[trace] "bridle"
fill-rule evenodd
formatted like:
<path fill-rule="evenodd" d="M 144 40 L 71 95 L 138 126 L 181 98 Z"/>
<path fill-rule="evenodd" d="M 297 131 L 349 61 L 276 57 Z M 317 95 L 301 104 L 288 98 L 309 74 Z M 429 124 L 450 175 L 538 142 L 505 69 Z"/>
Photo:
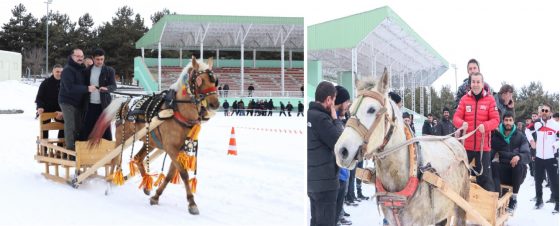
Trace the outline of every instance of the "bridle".
<path fill-rule="evenodd" d="M 208 120 L 204 118 L 204 114 L 206 111 L 205 105 L 206 97 L 213 95 L 218 95 L 216 86 L 215 86 L 201 90 L 198 88 L 204 86 L 205 81 L 201 79 L 199 85 L 196 84 L 202 74 L 207 74 L 210 82 L 217 83 L 217 80 L 212 71 L 213 70 L 208 69 L 199 71 L 193 69 L 189 75 L 190 76 L 183 76 L 183 84 L 187 84 L 188 84 L 188 88 L 184 85 L 181 88 L 182 96 L 188 96 L 189 98 L 184 100 L 180 100 L 176 98 L 176 93 L 174 90 L 170 90 L 170 98 L 168 98 L 168 106 L 173 108 L 175 121 L 176 121 L 183 126 L 192 127 L 193 124 L 200 123 L 200 120 Z M 177 107 L 177 104 L 193 104 L 197 106 L 198 112 L 198 120 L 189 120 L 183 117 L 180 113 Z"/>
<path fill-rule="evenodd" d="M 375 91 L 367 90 L 359 93 L 357 105 L 351 115 L 347 122 L 347 126 L 353 129 L 361 136 L 363 140 L 362 147 L 359 153 L 356 157 L 358 159 L 364 158 L 369 159 L 374 155 L 367 152 L 367 148 L 369 140 L 373 132 L 377 127 L 383 118 L 385 125 L 389 122 L 389 129 L 385 133 L 383 143 L 378 147 L 378 152 L 382 152 L 388 143 L 392 136 L 395 126 L 396 117 L 394 112 L 395 112 L 393 107 L 387 100 L 383 95 Z M 369 128 L 365 127 L 356 114 L 364 98 L 371 98 L 376 100 L 380 103 L 382 103 L 382 107 L 377 111 L 375 120 Z M 390 118 L 387 112 L 387 104 L 391 105 L 392 115 Z"/>
<path fill-rule="evenodd" d="M 355 130 L 363 139 L 362 147 L 359 153 L 356 157 L 359 161 L 362 158 L 369 159 L 374 157 L 380 160 L 381 157 L 377 157 L 375 153 L 383 152 L 385 148 L 392 136 L 395 128 L 396 117 L 394 108 L 381 93 L 374 91 L 368 90 L 360 93 L 359 96 L 358 104 L 347 123 L 347 126 Z M 401 211 L 407 204 L 417 189 L 419 181 L 417 175 L 417 152 L 414 145 L 407 145 L 409 153 L 409 166 L 408 179 L 406 185 L 402 190 L 395 192 L 388 192 L 378 176 L 376 177 L 375 182 L 377 200 L 378 204 L 390 209 L 396 221 L 397 225 L 401 225 L 399 216 Z M 357 116 L 357 112 L 364 98 L 373 98 L 383 105 L 376 114 L 376 118 L 369 129 L 362 124 Z M 367 148 L 368 142 L 372 135 L 373 131 L 381 123 L 382 117 L 386 126 L 388 123 L 389 127 L 385 133 L 383 143 L 378 147 L 376 152 L 367 153 Z M 407 134 L 407 139 L 412 138 L 412 133 L 405 127 L 405 134 Z M 387 112 L 387 104 L 391 105 L 392 117 Z"/>

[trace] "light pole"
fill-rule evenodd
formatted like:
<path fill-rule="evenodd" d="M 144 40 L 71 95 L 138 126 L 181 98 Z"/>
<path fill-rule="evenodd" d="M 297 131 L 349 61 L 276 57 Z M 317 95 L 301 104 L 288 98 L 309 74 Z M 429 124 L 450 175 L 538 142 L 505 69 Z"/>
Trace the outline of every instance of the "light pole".
<path fill-rule="evenodd" d="M 48 51 L 48 32 L 49 22 L 48 24 L 49 18 L 49 4 L 53 3 L 52 2 L 52 0 L 48 0 L 45 2 L 47 6 L 46 27 L 46 59 L 46 63 L 45 68 L 46 66 L 46 71 L 45 71 L 48 75 L 48 66 L 49 68 L 48 59 L 49 56 Z"/>
<path fill-rule="evenodd" d="M 450 65 L 453 69 L 454 67 L 455 73 L 455 84 L 456 88 L 455 92 L 456 94 L 458 90 L 457 83 L 457 68 L 456 64 L 452 64 Z"/>

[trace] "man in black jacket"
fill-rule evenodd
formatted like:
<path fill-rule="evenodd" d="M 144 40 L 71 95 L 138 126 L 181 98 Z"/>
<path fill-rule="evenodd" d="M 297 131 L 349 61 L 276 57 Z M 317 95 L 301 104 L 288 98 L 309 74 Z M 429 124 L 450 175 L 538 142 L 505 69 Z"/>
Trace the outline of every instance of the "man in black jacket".
<path fill-rule="evenodd" d="M 301 114 L 303 118 L 304 116 L 304 112 L 303 114 L 304 109 L 304 105 L 300 102 L 302 101 L 298 101 L 298 112 L 297 116 L 299 117 L 300 113 Z"/>
<path fill-rule="evenodd" d="M 444 136 L 452 133 L 455 132 L 455 128 L 453 124 L 449 118 L 450 117 L 450 113 L 448 108 L 444 106 L 443 112 L 443 116 L 442 118 L 435 127 L 434 130 L 434 134 L 432 135 L 440 136 Z"/>
<path fill-rule="evenodd" d="M 425 120 L 425 121 L 422 128 L 422 135 L 433 135 L 434 126 L 433 123 L 433 116 L 431 113 L 427 115 L 427 120 Z"/>
<path fill-rule="evenodd" d="M 286 109 L 288 112 L 288 116 L 291 117 L 291 111 L 293 110 L 293 106 L 288 100 L 288 104 L 286 105 Z"/>
<path fill-rule="evenodd" d="M 52 76 L 46 79 L 40 84 L 37 95 L 35 101 L 37 105 L 37 116 L 45 112 L 53 112 L 57 113 L 56 121 L 62 122 L 63 116 L 62 112 L 58 103 L 58 96 L 60 88 L 60 83 L 61 75 L 63 68 L 59 63 L 53 66 L 52 72 Z M 58 133 L 58 138 L 64 138 L 64 130 L 60 130 Z M 48 138 L 48 131 L 43 131 L 42 138 Z M 49 121 L 47 120 L 42 123 L 48 123 Z"/>
<path fill-rule="evenodd" d="M 85 70 L 86 80 L 87 84 L 93 85 L 99 89 L 90 93 L 84 122 L 84 127 L 83 132 L 80 133 L 80 140 L 87 140 L 89 135 L 102 112 L 111 102 L 112 100 L 110 93 L 116 90 L 115 72 L 113 68 L 108 66 L 104 65 L 105 53 L 103 49 L 94 49 L 93 56 L 94 64 Z M 102 137 L 107 140 L 112 140 L 111 127 L 107 128 Z"/>
<path fill-rule="evenodd" d="M 68 58 L 68 62 L 65 66 L 62 72 L 60 86 L 60 91 L 58 97 L 58 101 L 64 116 L 65 120 L 64 124 L 66 149 L 71 150 L 75 150 L 75 142 L 82 123 L 82 117 L 84 110 L 84 106 L 87 94 L 98 90 L 94 85 L 86 85 L 90 83 L 86 81 L 86 77 L 83 73 L 85 68 L 83 64 L 84 55 L 82 49 L 74 49 Z"/>
<path fill-rule="evenodd" d="M 310 201 L 311 209 L 311 226 L 320 225 L 335 225 L 337 191 L 339 187 L 338 172 L 339 168 L 336 164 L 334 152 L 334 146 L 343 130 L 343 125 L 341 120 L 337 119 L 336 111 L 334 107 L 336 96 L 336 89 L 331 83 L 324 81 L 317 86 L 315 94 L 315 101 L 309 103 L 307 122 L 307 190 Z"/>
<path fill-rule="evenodd" d="M 229 110 L 229 103 L 227 101 L 227 99 L 226 99 L 223 104 L 222 106 L 224 110 L 224 116 L 228 116 Z"/>
<path fill-rule="evenodd" d="M 513 114 L 508 111 L 503 114 L 502 122 L 498 128 L 499 130 L 494 132 L 492 136 L 491 143 L 492 152 L 496 155 L 492 163 L 492 170 L 495 183 L 496 191 L 501 191 L 500 186 L 501 183 L 513 186 L 513 195 L 510 199 L 508 211 L 513 212 L 516 207 L 518 191 L 526 176 L 526 166 L 529 162 L 531 157 L 528 142 L 523 133 L 518 132 L 514 123 Z"/>

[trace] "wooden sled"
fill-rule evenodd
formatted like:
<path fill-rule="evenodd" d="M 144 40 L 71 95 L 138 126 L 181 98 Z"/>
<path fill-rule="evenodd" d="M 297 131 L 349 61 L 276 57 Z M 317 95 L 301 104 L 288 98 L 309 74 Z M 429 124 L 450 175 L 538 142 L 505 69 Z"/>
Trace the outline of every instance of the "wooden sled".
<path fill-rule="evenodd" d="M 113 150 L 115 146 L 115 142 L 106 140 L 102 140 L 99 146 L 91 149 L 87 147 L 87 142 L 76 142 L 76 151 L 69 150 L 64 148 L 64 138 L 50 139 L 43 137 L 43 131 L 61 130 L 65 129 L 63 123 L 55 121 L 56 113 L 42 113 L 39 118 L 39 126 L 40 130 L 37 139 L 37 151 L 34 157 L 39 163 L 45 164 L 45 170 L 42 174 L 48 179 L 62 183 L 68 183 L 70 180 L 71 170 L 78 174 L 87 169 L 104 156 L 108 151 Z M 105 163 L 105 178 L 108 178 L 115 168 L 118 159 L 112 159 L 115 160 Z M 64 169 L 64 175 L 61 174 L 60 169 Z M 51 167 L 55 171 L 51 172 Z M 48 123 L 42 123 L 48 120 Z"/>
<path fill-rule="evenodd" d="M 453 201 L 467 213 L 467 221 L 486 226 L 499 226 L 504 225 L 510 215 L 507 211 L 509 201 L 513 193 L 513 190 L 511 186 L 501 185 L 501 188 L 504 195 L 501 198 L 497 192 L 489 192 L 472 182 L 470 184 L 469 200 L 464 199 L 458 194 L 449 188 L 446 182 L 440 177 L 432 172 L 426 171 L 422 177 L 422 181 L 429 183 L 440 192 Z M 363 181 L 361 182 L 373 184 L 375 183 L 375 175 L 374 171 L 367 169 L 356 168 L 356 177 Z M 447 222 L 451 222 L 449 218 Z"/>
<path fill-rule="evenodd" d="M 75 188 L 78 188 L 80 183 L 89 177 L 97 175 L 97 170 L 102 167 L 105 167 L 105 174 L 103 178 L 110 181 L 117 166 L 121 163 L 120 154 L 124 148 L 129 147 L 134 141 L 135 136 L 139 141 L 147 134 L 145 129 L 139 130 L 136 134 L 125 141 L 124 144 L 118 145 L 115 142 L 102 139 L 99 145 L 95 147 L 88 147 L 88 142 L 76 142 L 76 151 L 71 151 L 57 145 L 64 144 L 64 139 L 47 139 L 42 136 L 43 131 L 60 130 L 64 129 L 63 123 L 53 121 L 57 113 L 42 113 L 39 120 L 40 126 L 40 132 L 37 141 L 37 152 L 34 159 L 41 163 L 45 164 L 45 172 L 43 174 L 46 178 L 57 182 L 69 184 Z M 152 119 L 148 131 L 151 131 L 160 125 L 163 121 L 158 119 L 157 116 Z M 159 150 L 149 157 L 154 159 L 161 155 L 163 151 Z M 172 112 L 162 111 L 159 115 L 172 114 Z M 62 176 L 58 169 L 64 168 L 65 174 Z M 74 169 L 74 177 L 71 177 L 71 169 Z M 51 122 L 43 124 L 44 120 L 50 120 Z M 55 170 L 51 174 L 51 166 Z"/>

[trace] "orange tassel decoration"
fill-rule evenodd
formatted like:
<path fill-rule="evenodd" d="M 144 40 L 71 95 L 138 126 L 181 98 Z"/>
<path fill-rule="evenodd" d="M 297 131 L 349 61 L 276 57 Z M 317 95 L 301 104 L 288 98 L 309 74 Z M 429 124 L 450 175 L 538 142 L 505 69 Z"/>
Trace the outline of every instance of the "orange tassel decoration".
<path fill-rule="evenodd" d="M 137 162 L 135 160 L 131 160 L 129 163 L 129 167 L 130 173 L 129 173 L 131 177 L 135 176 L 137 171 L 138 171 L 138 169 L 135 163 Z"/>
<path fill-rule="evenodd" d="M 114 173 L 112 181 L 115 185 L 119 185 L 119 186 L 124 184 L 124 178 L 122 173 L 122 169 L 118 169 L 116 173 Z"/>
<path fill-rule="evenodd" d="M 175 169 L 174 176 L 171 181 L 171 183 L 175 184 L 179 184 L 180 182 L 180 177 L 179 172 L 180 171 L 176 170 Z"/>
<path fill-rule="evenodd" d="M 183 151 L 178 154 L 177 159 L 178 162 L 181 166 L 182 167 L 186 169 L 188 169 L 189 156 L 184 152 Z"/>
<path fill-rule="evenodd" d="M 191 192 L 194 193 L 196 193 L 197 179 L 195 178 L 193 178 L 189 180 L 189 187 L 191 188 Z"/>
<path fill-rule="evenodd" d="M 151 175 L 147 174 L 145 175 L 144 175 L 141 183 L 139 187 L 139 189 L 144 188 L 147 190 L 151 191 L 153 187 L 152 188 L 153 180 L 153 179 Z"/>
<path fill-rule="evenodd" d="M 162 183 L 165 178 L 165 175 L 162 173 L 160 173 L 158 177 L 154 183 L 154 186 L 159 187 Z"/>
<path fill-rule="evenodd" d="M 188 156 L 188 160 L 187 164 L 188 162 L 186 169 L 191 171 L 195 171 L 196 167 L 196 157 L 194 156 Z"/>

